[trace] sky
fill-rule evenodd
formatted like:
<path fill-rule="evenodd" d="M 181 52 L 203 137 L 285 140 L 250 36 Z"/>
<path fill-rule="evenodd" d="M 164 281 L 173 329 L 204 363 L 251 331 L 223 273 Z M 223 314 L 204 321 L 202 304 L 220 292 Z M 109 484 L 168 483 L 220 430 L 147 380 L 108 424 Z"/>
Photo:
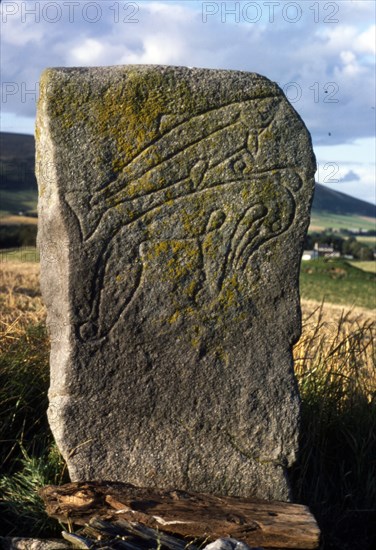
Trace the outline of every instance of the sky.
<path fill-rule="evenodd" d="M 250 71 L 261 74 L 278 83 L 310 131 L 318 164 L 316 180 L 330 188 L 376 204 L 375 163 L 376 159 L 375 120 L 375 63 L 376 33 L 374 0 L 300 0 L 295 2 L 286 0 L 226 1 L 157 0 L 153 1 L 79 0 L 41 1 L 1 0 L 1 19 L 1 131 L 33 134 L 40 73 L 47 67 L 59 67 L 140 64 L 157 64 Z"/>

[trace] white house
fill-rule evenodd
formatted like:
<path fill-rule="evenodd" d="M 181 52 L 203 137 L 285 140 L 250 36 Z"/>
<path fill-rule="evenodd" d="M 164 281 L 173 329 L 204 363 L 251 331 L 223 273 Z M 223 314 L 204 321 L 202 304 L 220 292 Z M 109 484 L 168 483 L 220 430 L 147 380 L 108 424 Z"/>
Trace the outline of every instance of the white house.
<path fill-rule="evenodd" d="M 338 258 L 341 256 L 340 252 L 334 250 L 334 246 L 325 244 L 320 244 L 316 242 L 314 245 L 314 249 L 317 253 L 319 258 L 320 257 Z"/>
<path fill-rule="evenodd" d="M 308 260 L 312 260 L 318 258 L 319 255 L 317 250 L 305 250 L 303 253 L 302 260 L 306 261 Z"/>

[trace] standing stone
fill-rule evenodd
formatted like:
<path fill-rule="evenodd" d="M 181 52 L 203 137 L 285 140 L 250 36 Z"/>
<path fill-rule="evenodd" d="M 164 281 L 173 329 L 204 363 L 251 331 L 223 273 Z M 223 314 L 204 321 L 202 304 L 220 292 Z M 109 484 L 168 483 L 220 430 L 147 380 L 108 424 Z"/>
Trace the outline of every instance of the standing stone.
<path fill-rule="evenodd" d="M 36 134 L 40 224 L 38 237 L 41 254 L 41 280 L 51 336 L 51 376 L 49 420 L 58 445 L 68 465 L 72 480 L 102 479 L 222 494 L 278 499 L 290 498 L 286 470 L 295 460 L 298 442 L 299 397 L 293 372 L 291 347 L 300 335 L 298 273 L 314 184 L 315 163 L 308 131 L 277 85 L 253 73 L 160 66 L 122 66 L 101 68 L 48 69 L 42 74 Z"/>

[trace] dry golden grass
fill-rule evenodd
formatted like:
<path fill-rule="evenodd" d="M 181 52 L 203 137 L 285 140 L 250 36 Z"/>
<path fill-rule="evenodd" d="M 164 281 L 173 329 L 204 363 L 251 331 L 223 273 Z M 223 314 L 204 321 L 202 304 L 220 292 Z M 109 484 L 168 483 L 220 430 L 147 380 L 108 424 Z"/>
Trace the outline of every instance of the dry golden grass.
<path fill-rule="evenodd" d="M 303 334 L 294 349 L 294 364 L 302 401 L 301 414 L 301 431 L 298 460 L 294 467 L 294 496 L 299 502 L 309 505 L 316 517 L 322 530 L 325 548 L 340 550 L 369 550 L 375 548 L 376 534 L 372 521 L 375 513 L 376 489 L 376 324 L 374 311 L 357 308 L 349 308 L 305 302 L 303 306 Z"/>
<path fill-rule="evenodd" d="M 37 217 L 26 216 L 20 215 L 5 215 L 7 216 L 2 216 L 0 220 L 0 225 L 37 225 L 38 221 Z"/>
<path fill-rule="evenodd" d="M 46 314 L 46 310 L 41 297 L 39 285 L 39 265 L 35 263 L 9 262 L 4 263 L 0 263 L 0 310 L 1 314 L 0 325 L 0 335 L 1 347 L 10 343 L 9 340 L 17 339 L 20 335 L 24 333 L 28 326 L 37 324 L 45 320 Z"/>
<path fill-rule="evenodd" d="M 345 307 L 302 300 L 303 329 L 301 338 L 294 348 L 295 368 L 302 399 L 302 420 L 299 458 L 292 473 L 295 500 L 310 506 L 317 518 L 327 543 L 323 548 L 346 550 L 369 550 L 373 548 L 366 513 L 374 508 L 376 500 L 376 343 L 376 327 L 375 312 L 368 309 Z M 4 473 L 10 471 L 3 484 L 10 494 L 18 494 L 21 508 L 12 512 L 10 508 L 6 510 L 9 525 L 19 525 L 19 517 L 31 516 L 33 525 L 45 520 L 38 509 L 34 518 L 28 507 L 29 493 L 35 495 L 35 465 L 46 464 L 53 472 L 42 483 L 54 483 L 65 469 L 59 461 L 51 462 L 52 437 L 49 431 L 46 417 L 48 378 L 48 340 L 44 326 L 46 314 L 39 288 L 39 264 L 13 261 L 0 263 L 0 359 L 2 358 L 4 383 L 0 387 L 0 401 L 3 411 L 0 415 L 1 439 L 8 442 L 3 454 Z M 366 516 L 360 527 L 353 527 L 351 520 L 353 511 L 359 511 Z M 30 455 L 27 462 L 16 454 L 20 444 Z M 22 482 L 18 483 L 13 471 L 23 465 L 23 470 L 16 474 Z M 31 483 L 31 489 L 25 490 Z"/>
<path fill-rule="evenodd" d="M 356 394 L 361 395 L 369 400 L 376 399 L 376 315 L 374 310 L 357 307 L 352 308 L 331 304 L 322 304 L 312 301 L 302 300 L 302 335 L 294 350 L 294 359 L 295 371 L 299 381 L 302 393 L 307 380 L 314 376 L 316 382 L 319 378 L 334 387 L 335 382 L 340 390 L 343 399 L 347 399 Z"/>
<path fill-rule="evenodd" d="M 321 304 L 320 302 L 302 299 L 301 303 L 303 326 L 304 330 L 308 331 L 308 325 L 312 327 L 315 322 L 321 317 L 321 319 L 325 324 L 326 330 L 329 327 L 335 328 L 340 320 L 345 316 L 345 324 L 348 326 L 354 323 L 364 321 L 376 321 L 376 313 L 374 310 L 360 307 L 353 307 L 328 303 Z"/>
<path fill-rule="evenodd" d="M 41 297 L 39 282 L 40 267 L 38 263 L 13 261 L 8 261 L 0 264 L 0 306 L 1 316 L 0 335 L 11 335 L 20 330 L 24 330 L 28 325 L 38 323 L 45 320 L 46 310 Z M 343 306 L 325 303 L 322 307 L 319 302 L 308 300 L 302 300 L 303 333 L 300 342 L 297 346 L 295 354 L 298 360 L 302 348 L 309 340 L 311 335 L 318 333 L 317 324 L 320 323 L 320 334 L 329 346 L 332 337 L 338 338 L 338 325 L 341 324 L 340 335 L 345 336 L 358 329 L 360 325 L 376 322 L 376 313 L 371 310 L 359 307 L 350 309 Z"/>
<path fill-rule="evenodd" d="M 294 348 L 294 359 L 295 369 L 302 392 L 304 383 L 314 374 L 316 380 L 320 377 L 327 384 L 336 382 L 337 386 L 341 386 L 342 397 L 346 399 L 355 393 L 371 400 L 376 398 L 376 317 L 374 311 L 362 308 L 350 308 L 328 304 L 322 304 L 311 301 L 302 301 L 302 313 L 303 325 L 301 338 Z"/>

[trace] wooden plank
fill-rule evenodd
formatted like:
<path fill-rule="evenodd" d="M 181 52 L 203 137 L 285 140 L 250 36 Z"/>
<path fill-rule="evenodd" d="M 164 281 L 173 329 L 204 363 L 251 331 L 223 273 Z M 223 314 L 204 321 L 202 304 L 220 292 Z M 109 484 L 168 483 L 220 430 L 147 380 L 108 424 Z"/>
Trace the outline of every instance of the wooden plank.
<path fill-rule="evenodd" d="M 316 549 L 319 545 L 320 531 L 314 518 L 307 507 L 286 502 L 272 502 L 225 496 L 219 496 L 175 490 L 162 490 L 138 487 L 126 483 L 106 482 L 77 482 L 59 486 L 47 486 L 40 491 L 49 515 L 62 521 L 85 525 L 93 517 L 112 521 L 121 520 L 132 521 L 163 532 L 187 537 L 214 540 L 223 537 L 231 537 L 247 543 L 251 546 L 260 546 L 273 549 Z"/>

